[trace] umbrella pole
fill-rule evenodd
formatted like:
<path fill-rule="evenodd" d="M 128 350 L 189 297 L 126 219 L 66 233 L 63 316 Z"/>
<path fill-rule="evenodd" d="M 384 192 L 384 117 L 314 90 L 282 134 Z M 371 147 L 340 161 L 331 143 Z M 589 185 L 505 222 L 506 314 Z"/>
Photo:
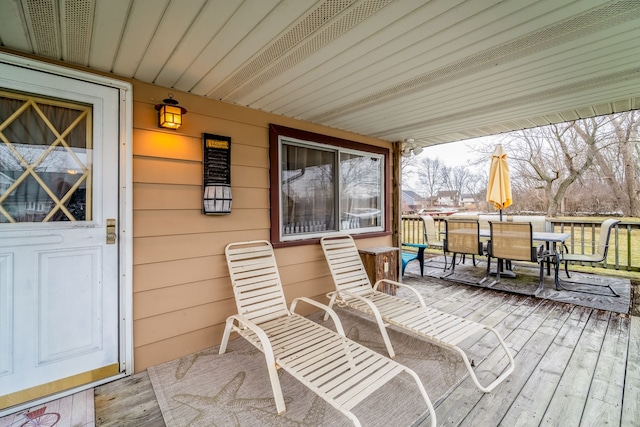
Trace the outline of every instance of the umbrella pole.
<path fill-rule="evenodd" d="M 496 270 L 501 274 L 504 272 L 503 265 L 503 259 L 498 259 Z M 499 221 L 502 222 L 502 209 L 499 209 Z"/>
<path fill-rule="evenodd" d="M 509 260 L 498 259 L 497 261 L 497 265 L 496 270 L 501 274 L 499 275 L 504 277 L 515 278 L 515 274 L 511 269 L 507 268 L 502 268 L 505 263 L 506 260 L 506 265 L 507 265 L 511 264 Z M 502 209 L 499 209 L 499 219 L 502 223 L 503 218 L 502 215 L 503 214 Z M 491 274 L 494 275 L 493 271 Z"/>

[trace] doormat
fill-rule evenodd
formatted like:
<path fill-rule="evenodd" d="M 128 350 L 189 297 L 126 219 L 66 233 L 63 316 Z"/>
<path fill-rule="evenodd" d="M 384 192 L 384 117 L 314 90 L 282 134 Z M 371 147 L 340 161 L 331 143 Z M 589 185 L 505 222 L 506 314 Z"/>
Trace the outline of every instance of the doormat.
<path fill-rule="evenodd" d="M 237 339 L 229 343 L 227 353 L 219 355 L 216 347 L 147 369 L 167 427 L 224 426 L 353 426 L 347 418 L 284 371 L 278 371 L 286 406 L 286 413 L 277 415 L 263 354 L 243 339 Z M 395 360 L 417 372 L 434 406 L 468 375 L 461 356 L 389 327 L 389 335 L 397 355 Z M 364 426 L 410 426 L 427 417 L 427 409 L 412 378 L 402 373 L 355 407 L 353 411 Z M 348 338 L 386 355 L 386 350 L 377 325 L 367 319 L 336 308 Z M 327 327 L 333 326 L 331 320 L 322 323 L 319 313 L 308 317 Z M 479 363 L 480 358 L 468 352 Z"/>
<path fill-rule="evenodd" d="M 62 398 L 34 406 L 0 418 L 0 427 L 34 427 L 38 426 L 47 427 L 51 427 L 55 426 L 60 427 L 66 426 L 81 427 L 95 427 L 94 396 L 93 388 L 87 390 Z"/>

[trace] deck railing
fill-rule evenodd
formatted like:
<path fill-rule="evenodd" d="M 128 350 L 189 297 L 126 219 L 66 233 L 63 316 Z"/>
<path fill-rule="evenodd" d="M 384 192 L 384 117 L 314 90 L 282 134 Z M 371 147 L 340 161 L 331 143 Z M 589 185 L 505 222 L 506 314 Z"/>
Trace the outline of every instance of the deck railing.
<path fill-rule="evenodd" d="M 610 238 L 608 256 L 604 263 L 596 263 L 595 267 L 636 272 L 640 271 L 640 220 L 636 221 L 622 221 L 613 229 Z M 591 254 L 597 251 L 600 225 L 603 220 L 567 219 L 547 218 L 549 231 L 571 233 L 570 238 L 565 242 L 569 253 L 586 254 Z M 402 238 L 404 242 L 413 243 L 424 243 L 423 223 L 420 217 L 415 215 L 402 215 Z M 444 216 L 438 217 L 434 216 L 437 229 L 443 233 L 445 229 L 444 220 L 449 217 Z"/>

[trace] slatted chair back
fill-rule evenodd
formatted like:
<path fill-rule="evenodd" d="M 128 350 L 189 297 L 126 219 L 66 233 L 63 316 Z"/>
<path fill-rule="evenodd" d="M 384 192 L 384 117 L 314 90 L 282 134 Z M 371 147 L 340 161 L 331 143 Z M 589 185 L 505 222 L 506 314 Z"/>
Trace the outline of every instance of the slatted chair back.
<path fill-rule="evenodd" d="M 321 240 L 321 244 L 337 290 L 340 291 L 346 291 L 360 295 L 366 295 L 372 293 L 372 285 L 363 264 L 353 238 L 349 235 L 324 236 Z"/>
<path fill-rule="evenodd" d="M 269 242 L 263 240 L 251 242 L 240 242 L 227 245 L 225 252 L 237 308 L 239 314 L 258 324 L 290 314 L 283 291 L 273 249 Z"/>
<path fill-rule="evenodd" d="M 489 256 L 494 258 L 514 260 L 538 262 L 536 250 L 533 246 L 532 231 L 531 223 L 523 222 L 490 221 L 490 242 L 488 246 Z"/>
<path fill-rule="evenodd" d="M 444 251 L 448 252 L 460 254 L 483 255 L 483 249 L 479 233 L 479 224 L 478 220 L 453 219 L 449 220 L 445 220 L 446 234 Z"/>

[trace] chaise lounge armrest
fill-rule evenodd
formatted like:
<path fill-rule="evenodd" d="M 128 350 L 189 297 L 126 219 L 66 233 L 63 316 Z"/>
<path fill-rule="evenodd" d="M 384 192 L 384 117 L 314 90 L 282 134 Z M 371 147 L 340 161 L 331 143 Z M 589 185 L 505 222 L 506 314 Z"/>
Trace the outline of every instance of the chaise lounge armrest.
<path fill-rule="evenodd" d="M 325 311 L 324 321 L 326 321 L 330 315 L 334 323 L 337 331 L 340 335 L 345 336 L 344 330 L 338 316 L 333 309 L 323 304 L 311 299 L 307 297 L 298 297 L 293 300 L 290 307 L 290 311 L 295 314 L 295 310 L 298 301 L 302 301 L 319 308 Z"/>
<path fill-rule="evenodd" d="M 422 307 L 427 307 L 422 296 L 415 288 L 409 285 L 405 284 L 395 281 L 387 279 L 379 279 L 374 285 L 372 290 L 377 291 L 380 283 L 385 283 L 404 288 L 409 289 L 414 295 Z"/>

